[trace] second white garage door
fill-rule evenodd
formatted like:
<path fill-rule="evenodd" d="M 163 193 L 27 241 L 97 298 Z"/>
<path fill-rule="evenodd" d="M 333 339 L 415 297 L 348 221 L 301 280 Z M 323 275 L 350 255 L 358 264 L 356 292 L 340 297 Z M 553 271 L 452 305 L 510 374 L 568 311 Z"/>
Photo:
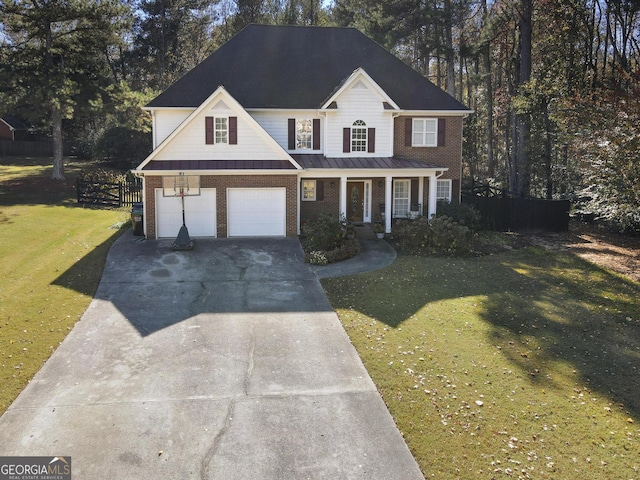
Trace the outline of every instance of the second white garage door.
<path fill-rule="evenodd" d="M 228 222 L 228 237 L 249 236 L 286 236 L 286 188 L 235 188 L 227 190 Z"/>

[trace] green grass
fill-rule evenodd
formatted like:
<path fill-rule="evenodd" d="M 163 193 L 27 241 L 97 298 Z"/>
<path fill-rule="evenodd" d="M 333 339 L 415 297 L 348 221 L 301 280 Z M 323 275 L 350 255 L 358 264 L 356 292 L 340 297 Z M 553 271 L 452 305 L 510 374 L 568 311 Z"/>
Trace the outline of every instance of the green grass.
<path fill-rule="evenodd" d="M 485 257 L 457 259 L 401 256 L 387 269 L 353 277 L 323 280 L 323 285 L 344 326 L 397 423 L 426 478 L 469 479 L 515 478 L 552 479 L 640 479 L 640 285 L 605 271 L 570 254 L 530 248 Z"/>
<path fill-rule="evenodd" d="M 73 183 L 78 170 L 84 165 L 71 162 L 67 164 L 67 180 L 61 183 L 50 180 L 51 167 L 49 158 L 27 158 L 5 157 L 0 159 L 0 385 L 0 413 L 4 412 L 59 344 L 87 308 L 97 288 L 109 247 L 122 231 L 118 227 L 129 218 L 126 210 L 83 208 L 76 203 Z"/>

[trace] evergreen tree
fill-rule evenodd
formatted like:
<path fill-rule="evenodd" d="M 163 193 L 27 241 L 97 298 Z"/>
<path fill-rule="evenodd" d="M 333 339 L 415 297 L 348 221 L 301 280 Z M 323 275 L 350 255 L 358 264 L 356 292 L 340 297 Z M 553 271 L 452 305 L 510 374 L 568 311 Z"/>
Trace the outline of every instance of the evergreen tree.
<path fill-rule="evenodd" d="M 63 119 L 72 118 L 77 111 L 86 108 L 91 108 L 102 103 L 102 96 L 110 83 L 105 54 L 109 47 L 119 42 L 119 32 L 127 26 L 124 18 L 125 10 L 117 0 L 43 0 L 37 1 L 11 0 L 0 3 L 0 19 L 5 28 L 3 51 L 5 57 L 0 74 L 0 81 L 4 87 L 1 100 L 4 107 L 17 111 L 34 122 L 41 121 L 51 128 L 54 149 L 52 178 L 60 180 L 64 178 L 63 147 Z"/>

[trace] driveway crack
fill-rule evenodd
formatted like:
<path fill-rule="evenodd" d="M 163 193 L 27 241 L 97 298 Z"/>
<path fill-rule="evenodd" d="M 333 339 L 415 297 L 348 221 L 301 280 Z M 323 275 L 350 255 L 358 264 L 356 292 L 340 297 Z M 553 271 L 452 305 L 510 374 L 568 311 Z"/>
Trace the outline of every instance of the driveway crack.
<path fill-rule="evenodd" d="M 210 473 L 212 461 L 216 454 L 222 439 L 231 426 L 234 413 L 236 400 L 232 398 L 228 406 L 224 424 L 223 425 L 216 435 L 211 446 L 206 453 L 202 461 L 201 470 L 201 474 L 200 476 L 202 480 L 206 480 L 213 477 Z"/>
<path fill-rule="evenodd" d="M 214 463 L 214 459 L 219 449 L 222 440 L 232 425 L 236 403 L 236 399 L 232 398 L 228 405 L 224 423 L 214 438 L 212 444 L 206 453 L 202 461 L 200 479 L 205 480 L 216 477 L 213 475 Z M 247 397 L 249 393 L 249 388 L 254 366 L 254 357 L 256 345 L 255 325 L 252 325 L 250 337 L 250 343 L 248 351 L 248 355 L 247 368 L 244 376 L 243 383 L 242 396 Z"/>

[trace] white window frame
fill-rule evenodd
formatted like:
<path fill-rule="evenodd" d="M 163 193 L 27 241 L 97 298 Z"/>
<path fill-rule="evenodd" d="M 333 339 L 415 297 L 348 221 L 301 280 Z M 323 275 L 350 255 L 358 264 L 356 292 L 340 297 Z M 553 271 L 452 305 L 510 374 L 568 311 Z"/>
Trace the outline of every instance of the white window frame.
<path fill-rule="evenodd" d="M 394 179 L 393 192 L 393 217 L 400 218 L 405 218 L 409 217 L 411 198 L 411 179 Z M 406 196 L 398 196 L 401 192 L 399 186 L 401 185 L 406 185 Z"/>
<path fill-rule="evenodd" d="M 351 152 L 361 152 L 366 153 L 368 150 L 368 130 L 365 122 L 361 120 L 357 120 L 352 124 L 351 131 Z"/>
<path fill-rule="evenodd" d="M 436 185 L 436 201 L 444 200 L 450 203 L 452 198 L 452 179 L 445 179 L 443 180 L 437 180 Z M 446 193 L 444 194 L 443 190 L 446 190 Z"/>
<path fill-rule="evenodd" d="M 317 187 L 317 180 L 311 180 L 303 179 L 301 185 L 301 189 L 302 201 L 316 201 Z"/>
<path fill-rule="evenodd" d="M 309 118 L 301 118 L 296 120 L 295 143 L 295 150 L 313 150 L 313 119 Z"/>
<path fill-rule="evenodd" d="M 214 130 L 213 134 L 214 138 L 214 144 L 229 144 L 229 120 L 228 116 L 215 116 L 213 121 L 214 123 Z M 219 126 L 219 121 L 221 122 Z"/>
<path fill-rule="evenodd" d="M 412 147 L 437 147 L 438 143 L 438 118 L 412 118 Z"/>

